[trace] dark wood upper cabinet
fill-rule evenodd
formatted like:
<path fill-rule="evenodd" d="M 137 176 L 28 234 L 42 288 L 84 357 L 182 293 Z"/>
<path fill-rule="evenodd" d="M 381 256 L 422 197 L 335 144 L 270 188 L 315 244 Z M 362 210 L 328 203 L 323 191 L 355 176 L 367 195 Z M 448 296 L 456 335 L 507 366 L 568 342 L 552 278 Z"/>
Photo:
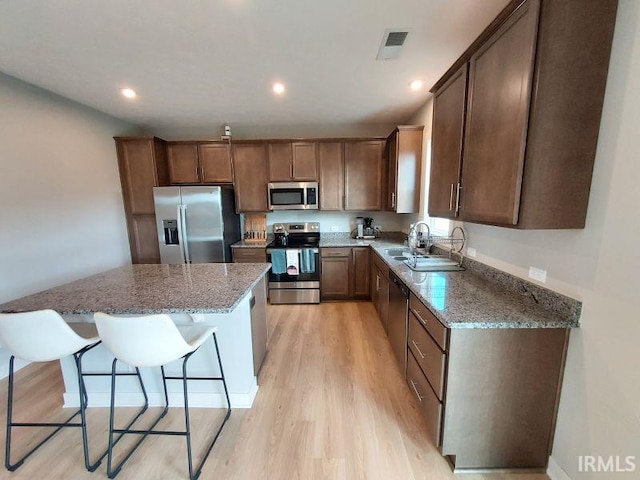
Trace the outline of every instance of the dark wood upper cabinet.
<path fill-rule="evenodd" d="M 233 173 L 230 150 L 230 145 L 226 143 L 202 143 L 198 145 L 198 155 L 201 171 L 200 169 L 202 183 L 233 183 Z"/>
<path fill-rule="evenodd" d="M 557 229 L 584 228 L 617 7 L 616 0 L 590 0 L 586 9 L 582 0 L 528 0 L 511 2 L 431 90 L 436 93 L 434 120 L 434 155 L 429 213 L 435 216 L 453 217 L 451 188 L 458 137 L 450 129 L 458 132 L 463 65 L 468 64 L 469 71 L 460 186 L 453 195 L 458 202 L 460 218 L 465 221 L 528 229 Z"/>
<path fill-rule="evenodd" d="M 387 210 L 393 211 L 397 213 L 416 213 L 420 211 L 420 202 L 423 132 L 424 126 L 410 125 L 397 127 L 387 140 L 388 168 Z"/>
<path fill-rule="evenodd" d="M 461 216 L 463 220 L 516 226 L 518 220 L 521 186 L 526 143 L 526 138 L 533 72 L 539 4 L 537 0 L 527 0 L 472 57 L 469 64 L 469 93 L 462 177 Z"/>
<path fill-rule="evenodd" d="M 429 189 L 428 211 L 430 216 L 452 218 L 457 217 L 458 191 L 462 160 L 463 137 L 466 105 L 467 79 L 467 64 L 464 64 L 457 73 L 450 78 L 434 95 L 434 102 L 431 167 Z"/>
<path fill-rule="evenodd" d="M 290 143 L 272 143 L 268 144 L 269 157 L 268 155 L 269 182 L 288 181 L 314 181 L 318 179 L 317 166 L 316 143 L 312 142 L 296 142 Z"/>
<path fill-rule="evenodd" d="M 292 160 L 293 164 L 292 173 L 293 180 L 300 181 L 315 181 L 318 179 L 317 152 L 317 144 L 314 142 L 294 142 L 292 145 L 292 151 L 293 155 Z"/>
<path fill-rule="evenodd" d="M 266 145 L 261 143 L 248 143 L 246 144 L 238 143 L 233 145 L 234 188 L 236 197 L 236 209 L 238 213 L 245 212 L 264 212 L 268 211 L 267 192 L 267 156 Z"/>
<path fill-rule="evenodd" d="M 194 142 L 177 142 L 167 144 L 168 163 L 170 182 L 174 184 L 209 184 L 232 183 L 233 179 L 229 144 L 225 142 L 200 143 Z"/>
<path fill-rule="evenodd" d="M 187 184 L 200 182 L 200 175 L 198 159 L 198 145 L 195 143 L 180 143 L 176 144 L 168 144 L 167 148 L 168 164 L 170 181 L 174 184 Z"/>
<path fill-rule="evenodd" d="M 153 187 L 169 185 L 165 142 L 158 138 L 143 138 L 115 137 L 116 145 L 125 212 L 128 231 L 132 263 L 160 263 L 160 258 L 157 235 L 153 192 Z"/>
<path fill-rule="evenodd" d="M 344 149 L 344 182 L 345 194 L 344 209 L 354 211 L 371 211 L 382 210 L 384 189 L 383 182 L 384 175 L 383 166 L 384 141 L 372 140 L 374 141 L 346 141 Z"/>
<path fill-rule="evenodd" d="M 319 197 L 320 205 L 320 210 L 343 210 L 344 184 L 344 144 L 341 142 L 320 142 L 318 145 Z"/>
<path fill-rule="evenodd" d="M 272 182 L 285 181 L 283 182 L 291 181 L 293 177 L 292 148 L 291 143 L 273 143 L 268 145 L 268 161 L 269 181 Z"/>

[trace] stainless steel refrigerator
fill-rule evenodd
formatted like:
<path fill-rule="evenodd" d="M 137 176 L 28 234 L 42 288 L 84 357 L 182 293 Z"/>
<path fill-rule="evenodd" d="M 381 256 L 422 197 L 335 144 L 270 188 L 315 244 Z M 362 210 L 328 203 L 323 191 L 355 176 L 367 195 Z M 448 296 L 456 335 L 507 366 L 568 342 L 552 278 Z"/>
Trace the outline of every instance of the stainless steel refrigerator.
<path fill-rule="evenodd" d="M 232 262 L 230 245 L 241 238 L 239 216 L 235 213 L 234 194 L 231 188 L 199 186 L 190 186 L 186 187 L 153 187 L 156 220 L 161 262 L 167 264 Z"/>

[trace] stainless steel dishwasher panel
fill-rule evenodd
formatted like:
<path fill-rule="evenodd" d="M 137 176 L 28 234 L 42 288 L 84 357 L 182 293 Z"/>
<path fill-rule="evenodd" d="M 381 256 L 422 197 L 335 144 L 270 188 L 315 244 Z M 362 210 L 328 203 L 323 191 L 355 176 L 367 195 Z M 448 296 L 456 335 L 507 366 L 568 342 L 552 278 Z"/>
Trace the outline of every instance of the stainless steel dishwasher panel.
<path fill-rule="evenodd" d="M 388 337 L 393 351 L 403 374 L 406 376 L 407 350 L 407 329 L 408 307 L 409 290 L 399 278 L 394 274 L 390 272 L 389 287 L 389 304 L 387 330 Z"/>

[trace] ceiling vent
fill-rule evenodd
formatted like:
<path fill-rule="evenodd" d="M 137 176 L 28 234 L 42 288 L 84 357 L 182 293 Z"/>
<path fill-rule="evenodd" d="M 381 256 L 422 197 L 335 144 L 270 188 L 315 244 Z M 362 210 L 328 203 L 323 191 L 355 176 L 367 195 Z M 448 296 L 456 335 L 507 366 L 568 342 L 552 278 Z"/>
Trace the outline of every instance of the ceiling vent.
<path fill-rule="evenodd" d="M 403 46 L 409 33 L 407 29 L 387 29 L 384 34 L 382 40 L 376 59 L 379 60 L 385 60 L 396 59 L 400 54 Z"/>

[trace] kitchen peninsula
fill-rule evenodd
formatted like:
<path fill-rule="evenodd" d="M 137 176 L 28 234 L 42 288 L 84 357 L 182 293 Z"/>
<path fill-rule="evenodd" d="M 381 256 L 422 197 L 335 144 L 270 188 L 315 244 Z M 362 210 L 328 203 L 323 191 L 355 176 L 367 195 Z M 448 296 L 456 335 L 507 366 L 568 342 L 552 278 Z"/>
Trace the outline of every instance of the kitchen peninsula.
<path fill-rule="evenodd" d="M 220 264 L 169 265 L 163 264 L 125 266 L 111 270 L 0 305 L 0 313 L 11 313 L 47 309 L 57 310 L 70 324 L 93 323 L 93 313 L 99 311 L 115 315 L 134 316 L 161 313 L 169 314 L 179 327 L 195 324 L 218 326 L 218 341 L 233 408 L 250 408 L 257 391 L 257 375 L 266 351 L 266 288 L 265 275 L 271 264 Z M 215 407 L 224 405 L 224 397 L 216 382 L 199 382 L 198 389 L 193 389 L 189 399 L 192 406 Z M 212 342 L 208 341 L 190 361 L 190 372 L 194 375 L 217 375 L 217 369 Z M 107 406 L 109 402 L 109 377 L 93 377 L 86 380 L 90 406 Z M 101 345 L 83 357 L 84 372 L 109 372 L 112 357 Z M 65 387 L 65 405 L 74 406 L 77 401 L 77 379 L 72 358 L 61 361 Z M 119 382 L 116 402 L 121 405 L 138 405 L 143 399 L 133 378 L 126 378 Z M 161 382 L 159 372 L 142 370 L 151 405 L 162 405 Z M 169 404 L 180 405 L 181 385 L 169 385 Z M 171 376 L 180 366 L 169 364 L 167 372 Z"/>

